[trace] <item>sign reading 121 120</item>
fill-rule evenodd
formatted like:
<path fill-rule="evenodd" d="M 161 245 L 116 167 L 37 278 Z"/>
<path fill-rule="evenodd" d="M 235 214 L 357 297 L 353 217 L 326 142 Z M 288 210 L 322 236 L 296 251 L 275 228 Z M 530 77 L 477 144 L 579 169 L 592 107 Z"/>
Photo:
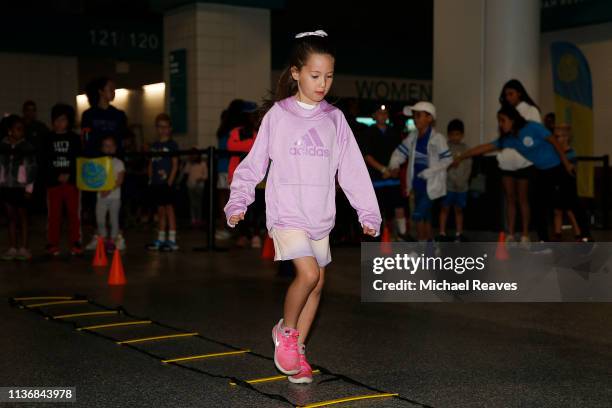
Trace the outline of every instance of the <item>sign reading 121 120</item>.
<path fill-rule="evenodd" d="M 97 30 L 89 30 L 89 32 L 91 45 L 102 47 L 125 47 L 126 45 L 131 48 L 149 49 L 154 50 L 159 48 L 159 39 L 157 35 L 153 33 L 139 32 L 133 32 L 127 33 L 114 30 L 107 30 L 103 29 Z"/>
<path fill-rule="evenodd" d="M 119 21 L 106 24 L 88 24 L 82 28 L 85 29 L 81 38 L 84 40 L 85 52 L 94 52 L 98 55 L 106 55 L 129 61 L 135 59 L 162 62 L 162 56 L 161 50 L 162 46 L 162 35 L 161 24 L 129 24 Z"/>

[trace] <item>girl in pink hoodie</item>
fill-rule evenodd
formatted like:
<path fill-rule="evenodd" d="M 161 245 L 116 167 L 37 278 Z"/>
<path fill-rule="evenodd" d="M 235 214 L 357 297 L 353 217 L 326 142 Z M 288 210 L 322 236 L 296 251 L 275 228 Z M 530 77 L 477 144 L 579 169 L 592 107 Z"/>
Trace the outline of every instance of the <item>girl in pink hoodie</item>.
<path fill-rule="evenodd" d="M 330 261 L 329 234 L 335 223 L 335 177 L 358 214 L 365 235 L 378 236 L 381 223 L 381 218 L 375 194 L 360 150 L 343 114 L 324 100 L 333 82 L 334 54 L 324 31 L 296 34 L 288 66 L 280 77 L 273 104 L 264 116 L 255 142 L 250 152 L 234 172 L 229 200 L 225 208 L 228 225 L 233 227 L 243 219 L 248 206 L 254 201 L 255 187 L 265 176 L 269 166 L 265 193 L 266 203 L 266 224 L 275 245 L 275 260 L 292 260 L 296 269 L 296 277 L 287 290 L 284 307 L 284 317 L 272 328 L 272 336 L 275 346 L 274 356 L 276 367 L 294 383 L 311 383 L 312 371 L 305 357 L 305 341 L 317 310 L 324 280 L 325 268 Z"/>

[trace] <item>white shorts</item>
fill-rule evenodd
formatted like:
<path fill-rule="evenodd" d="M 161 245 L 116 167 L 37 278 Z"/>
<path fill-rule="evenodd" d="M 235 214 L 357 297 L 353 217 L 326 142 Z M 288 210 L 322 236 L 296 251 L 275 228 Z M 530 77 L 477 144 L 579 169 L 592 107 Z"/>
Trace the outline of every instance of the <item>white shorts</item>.
<path fill-rule="evenodd" d="M 310 239 L 305 231 L 297 229 L 272 229 L 270 234 L 274 242 L 275 256 L 274 261 L 285 260 L 289 260 L 309 256 L 314 257 L 320 267 L 324 267 L 331 262 L 331 255 L 329 243 L 329 235 L 319 240 L 314 240 Z"/>

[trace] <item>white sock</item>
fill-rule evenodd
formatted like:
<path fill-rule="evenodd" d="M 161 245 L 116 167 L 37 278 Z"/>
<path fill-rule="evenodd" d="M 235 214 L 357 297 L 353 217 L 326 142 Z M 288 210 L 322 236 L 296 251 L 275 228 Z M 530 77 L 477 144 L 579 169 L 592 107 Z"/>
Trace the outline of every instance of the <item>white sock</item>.
<path fill-rule="evenodd" d="M 158 240 L 161 241 L 165 241 L 166 239 L 166 235 L 165 231 L 160 231 L 162 230 L 158 231 Z"/>
<path fill-rule="evenodd" d="M 169 230 L 168 233 L 168 240 L 174 242 L 176 241 L 176 231 L 174 230 Z"/>
<path fill-rule="evenodd" d="M 399 234 L 404 235 L 406 232 L 406 225 L 405 218 L 401 217 L 403 218 L 396 218 L 396 224 Z"/>

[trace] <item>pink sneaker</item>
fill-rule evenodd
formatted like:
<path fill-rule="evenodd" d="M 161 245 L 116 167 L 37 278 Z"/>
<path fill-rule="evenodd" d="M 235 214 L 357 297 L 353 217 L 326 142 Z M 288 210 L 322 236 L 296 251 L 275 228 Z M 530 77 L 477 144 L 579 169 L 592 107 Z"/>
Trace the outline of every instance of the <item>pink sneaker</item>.
<path fill-rule="evenodd" d="M 306 359 L 305 352 L 305 345 L 301 344 L 302 345 L 298 345 L 298 349 L 301 369 L 299 373 L 295 375 L 289 376 L 288 379 L 291 383 L 300 384 L 308 384 L 313 382 L 312 374 L 313 375 L 311 366 L 309 364 Z"/>
<path fill-rule="evenodd" d="M 277 325 L 274 326 L 272 330 L 272 339 L 275 346 L 274 357 L 274 361 L 277 368 L 286 375 L 293 375 L 299 373 L 300 369 L 300 357 L 298 351 L 297 342 L 299 334 L 297 330 L 285 327 L 282 327 L 283 319 L 280 319 Z"/>

